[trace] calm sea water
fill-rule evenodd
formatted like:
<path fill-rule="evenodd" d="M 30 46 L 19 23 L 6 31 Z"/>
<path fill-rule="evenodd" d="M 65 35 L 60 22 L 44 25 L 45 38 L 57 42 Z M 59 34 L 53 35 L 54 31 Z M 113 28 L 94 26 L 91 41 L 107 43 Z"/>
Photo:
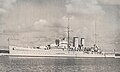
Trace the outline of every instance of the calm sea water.
<path fill-rule="evenodd" d="M 47 57 L 35 58 L 12 58 L 7 56 L 3 56 L 1 57 L 0 58 L 0 72 L 120 72 L 120 59 L 108 58 L 56 58 L 58 57 L 51 58 Z"/>

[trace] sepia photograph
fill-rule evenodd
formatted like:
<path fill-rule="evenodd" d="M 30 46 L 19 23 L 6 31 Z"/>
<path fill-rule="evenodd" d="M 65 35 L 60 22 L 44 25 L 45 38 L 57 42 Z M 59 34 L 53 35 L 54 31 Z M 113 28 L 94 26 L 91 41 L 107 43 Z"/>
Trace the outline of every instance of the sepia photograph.
<path fill-rule="evenodd" d="M 120 72 L 120 47 L 119 49 L 120 43 L 120 23 L 119 25 L 120 19 L 120 0 L 0 0 L 0 72 Z"/>

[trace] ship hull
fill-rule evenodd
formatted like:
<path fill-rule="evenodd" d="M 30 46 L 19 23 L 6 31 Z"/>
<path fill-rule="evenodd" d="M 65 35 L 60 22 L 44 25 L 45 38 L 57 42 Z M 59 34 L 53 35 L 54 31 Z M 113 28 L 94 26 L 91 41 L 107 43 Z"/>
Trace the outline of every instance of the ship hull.
<path fill-rule="evenodd" d="M 107 56 L 104 54 L 89 54 L 85 53 L 82 51 L 68 51 L 66 48 L 65 50 L 61 49 L 47 49 L 49 50 L 42 49 L 38 49 L 28 48 L 20 47 L 10 46 L 9 49 L 9 56 L 24 57 L 92 57 L 92 58 L 96 57 L 100 58 L 100 57 L 104 58 L 102 57 L 115 57 L 113 56 Z"/>

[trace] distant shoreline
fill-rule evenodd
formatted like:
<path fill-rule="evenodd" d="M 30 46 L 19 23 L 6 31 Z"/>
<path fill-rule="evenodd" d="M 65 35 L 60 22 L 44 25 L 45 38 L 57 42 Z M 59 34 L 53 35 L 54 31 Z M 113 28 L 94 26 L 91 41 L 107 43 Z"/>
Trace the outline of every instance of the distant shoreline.
<path fill-rule="evenodd" d="M 9 53 L 9 50 L 0 50 L 0 53 Z"/>

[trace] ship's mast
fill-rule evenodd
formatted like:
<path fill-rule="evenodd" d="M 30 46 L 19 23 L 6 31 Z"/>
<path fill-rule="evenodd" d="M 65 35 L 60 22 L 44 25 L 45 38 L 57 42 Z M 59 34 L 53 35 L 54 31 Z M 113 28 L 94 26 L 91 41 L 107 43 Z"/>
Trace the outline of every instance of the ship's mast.
<path fill-rule="evenodd" d="M 67 20 L 67 40 L 68 44 L 67 42 L 67 47 L 69 50 L 70 46 L 70 21 L 71 17 L 72 16 L 68 15 L 65 17 Z"/>
<path fill-rule="evenodd" d="M 67 45 L 69 50 L 70 46 L 70 30 L 69 21 L 70 19 L 68 15 L 68 28 L 67 26 L 68 32 L 67 30 L 68 34 L 68 45 Z"/>
<path fill-rule="evenodd" d="M 95 23 L 95 40 L 94 44 L 96 44 L 96 20 Z"/>

